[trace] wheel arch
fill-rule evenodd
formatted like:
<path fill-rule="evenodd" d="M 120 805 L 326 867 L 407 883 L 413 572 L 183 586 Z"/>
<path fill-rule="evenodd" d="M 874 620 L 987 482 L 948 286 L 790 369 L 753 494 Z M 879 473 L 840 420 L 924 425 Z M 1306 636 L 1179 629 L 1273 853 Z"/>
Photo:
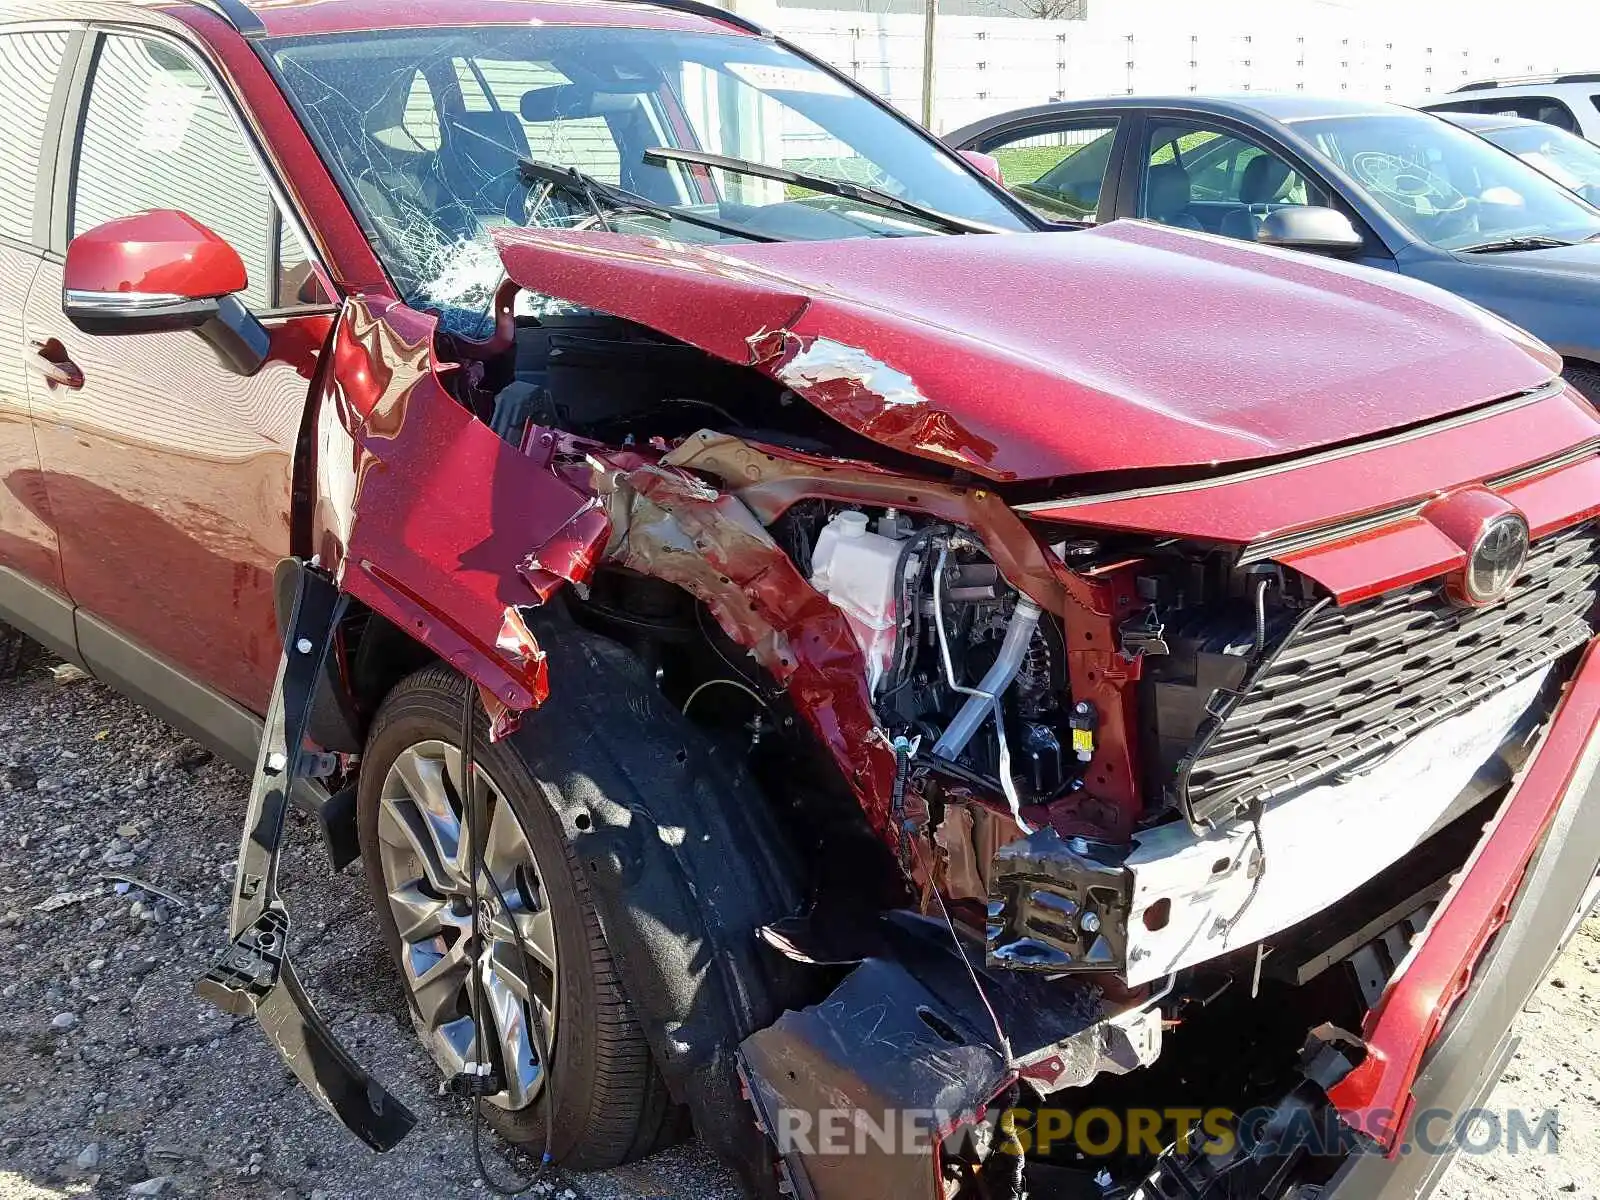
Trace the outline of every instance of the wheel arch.
<path fill-rule="evenodd" d="M 1563 377 L 1571 384 L 1596 408 L 1600 410 L 1600 363 L 1569 356 L 1564 359 Z"/>

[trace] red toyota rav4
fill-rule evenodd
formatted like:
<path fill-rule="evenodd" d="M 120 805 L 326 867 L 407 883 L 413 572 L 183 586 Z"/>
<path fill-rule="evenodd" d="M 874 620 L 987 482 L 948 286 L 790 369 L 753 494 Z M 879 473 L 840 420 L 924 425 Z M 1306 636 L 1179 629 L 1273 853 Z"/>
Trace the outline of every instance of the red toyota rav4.
<path fill-rule="evenodd" d="M 337 867 L 359 858 L 420 1035 L 447 1078 L 508 1136 L 580 1168 L 645 1154 L 688 1115 L 757 1193 L 841 1198 L 1072 1195 L 1416 1194 L 1443 1160 L 1407 1153 L 1422 1113 L 1468 1107 L 1499 1073 L 1512 1017 L 1589 901 L 1600 847 L 1600 665 L 1594 657 L 1600 422 L 1543 345 L 1461 301 L 1394 276 L 1139 222 L 1046 233 L 983 173 L 831 69 L 738 18 L 689 0 L 289 0 L 213 3 L 52 0 L 7 6 L 0 60 L 9 113 L 0 141 L 1 604 L 9 621 L 253 770 L 230 937 L 201 992 L 259 1021 L 312 1093 L 375 1148 L 394 1146 L 414 1118 L 338 1046 L 296 980 L 275 869 L 290 804 L 315 816 Z M 1190 1106 L 1258 1113 L 1257 1134 L 1312 1117 L 1325 1138 L 1248 1137 L 1221 1120 L 1090 1156 L 1062 1113 Z"/>

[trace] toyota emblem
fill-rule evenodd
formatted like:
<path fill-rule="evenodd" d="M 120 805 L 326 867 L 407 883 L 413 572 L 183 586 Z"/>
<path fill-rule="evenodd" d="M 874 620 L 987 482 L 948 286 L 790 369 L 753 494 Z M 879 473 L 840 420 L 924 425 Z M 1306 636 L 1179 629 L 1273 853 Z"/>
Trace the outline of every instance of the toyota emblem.
<path fill-rule="evenodd" d="M 1495 516 L 1483 525 L 1469 552 L 1468 562 L 1460 578 L 1462 598 L 1474 606 L 1492 604 L 1504 598 L 1520 575 L 1527 558 L 1530 544 L 1529 526 L 1521 513 L 1509 512 Z"/>
<path fill-rule="evenodd" d="M 1462 550 L 1461 564 L 1444 579 L 1443 593 L 1452 604 L 1472 608 L 1495 604 L 1508 594 L 1522 574 L 1530 547 L 1530 528 L 1524 515 L 1507 500 L 1479 485 L 1440 497 L 1423 508 L 1423 517 Z"/>

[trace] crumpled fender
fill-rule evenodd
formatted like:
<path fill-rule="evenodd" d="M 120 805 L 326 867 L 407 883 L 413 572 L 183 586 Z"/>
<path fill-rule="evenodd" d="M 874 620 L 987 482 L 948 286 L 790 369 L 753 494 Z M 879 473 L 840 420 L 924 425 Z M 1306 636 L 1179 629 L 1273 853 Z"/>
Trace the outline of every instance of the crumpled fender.
<path fill-rule="evenodd" d="M 316 492 L 311 541 L 324 568 L 332 571 L 339 586 L 479 683 L 498 703 L 516 711 L 538 706 L 548 693 L 543 655 L 506 624 L 508 609 L 540 603 L 563 583 L 586 578 L 610 532 L 606 512 L 591 493 L 560 476 L 549 453 L 529 455 L 506 443 L 445 391 L 440 376 L 455 367 L 435 360 L 432 319 L 405 308 L 356 297 L 346 303 L 332 337 L 333 362 L 318 398 L 314 443 Z"/>

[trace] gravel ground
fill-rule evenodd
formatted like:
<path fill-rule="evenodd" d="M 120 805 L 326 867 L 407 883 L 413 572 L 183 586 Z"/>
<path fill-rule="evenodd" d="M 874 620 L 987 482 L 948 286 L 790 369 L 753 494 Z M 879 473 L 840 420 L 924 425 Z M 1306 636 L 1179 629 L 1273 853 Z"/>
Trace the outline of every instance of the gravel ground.
<path fill-rule="evenodd" d="M 246 790 L 242 777 L 132 704 L 89 681 L 61 684 L 40 667 L 0 691 L 0 1200 L 87 1194 L 338 1198 L 483 1196 L 471 1164 L 470 1127 L 458 1103 L 433 1096 L 433 1072 L 402 1013 L 403 997 L 380 948 L 358 872 L 331 877 L 307 829 L 297 831 L 281 883 L 296 919 L 296 959 L 307 988 L 348 1046 L 419 1115 L 419 1125 L 400 1150 L 384 1157 L 370 1153 L 316 1108 L 294 1082 L 252 1023 L 218 1014 L 193 996 L 192 985 L 223 944 L 228 893 Z M 1565 1125 L 1560 1154 L 1464 1158 L 1451 1172 L 1447 1197 L 1600 1197 L 1600 922 L 1589 922 L 1524 1018 L 1524 1045 L 1492 1100 L 1494 1107 L 1559 1108 Z M 735 1183 L 692 1144 L 630 1167 L 576 1181 L 593 1200 L 651 1197 L 736 1198 Z M 486 1132 L 486 1157 L 502 1177 L 520 1165 Z M 137 888 L 119 892 L 107 873 L 126 874 L 171 892 L 176 901 Z"/>

